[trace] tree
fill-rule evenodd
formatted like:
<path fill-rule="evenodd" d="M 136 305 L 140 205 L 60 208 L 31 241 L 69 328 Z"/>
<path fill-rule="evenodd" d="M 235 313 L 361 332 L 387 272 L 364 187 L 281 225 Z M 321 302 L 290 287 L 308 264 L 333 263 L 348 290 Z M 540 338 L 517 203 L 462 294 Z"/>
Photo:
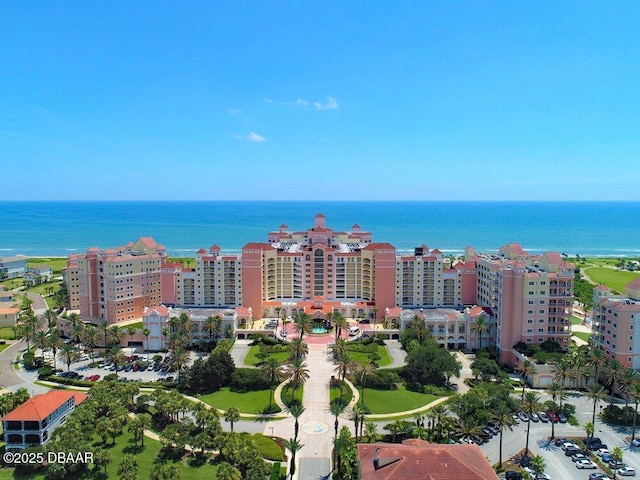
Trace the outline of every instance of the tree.
<path fill-rule="evenodd" d="M 559 384 L 559 383 L 554 381 L 549 384 L 547 388 L 547 394 L 551 396 L 554 403 L 558 397 L 560 400 L 560 404 L 562 403 L 562 399 L 566 397 L 566 393 L 564 387 Z M 551 439 L 555 438 L 555 428 L 554 426 L 555 424 L 552 419 L 550 422 L 552 431 L 551 435 Z"/>
<path fill-rule="evenodd" d="M 209 338 L 208 344 L 210 349 L 213 341 L 213 337 L 219 334 L 222 322 L 222 318 L 218 315 L 214 316 L 208 316 L 205 321 L 204 326 L 203 324 L 204 331 L 208 332 Z"/>
<path fill-rule="evenodd" d="M 122 332 L 118 326 L 117 325 L 113 325 L 108 328 L 108 339 L 109 345 L 114 346 L 119 346 L 121 342 L 122 336 Z"/>
<path fill-rule="evenodd" d="M 67 316 L 66 321 L 67 324 L 70 328 L 72 333 L 70 338 L 73 338 L 74 342 L 79 343 L 80 339 L 78 335 L 79 333 L 79 326 L 84 324 L 83 323 L 82 319 L 77 313 L 73 312 Z"/>
<path fill-rule="evenodd" d="M 155 464 L 152 468 L 150 474 L 150 480 L 181 480 L 181 472 L 177 465 L 173 464 Z"/>
<path fill-rule="evenodd" d="M 303 311 L 297 315 L 294 322 L 294 326 L 295 330 L 299 333 L 299 338 L 302 339 L 305 332 L 309 330 L 311 322 L 311 317 Z"/>
<path fill-rule="evenodd" d="M 299 430 L 299 417 L 304 413 L 305 409 L 300 403 L 294 403 L 289 406 L 289 410 L 291 414 L 295 419 L 294 428 L 294 439 L 297 439 L 298 434 Z"/>
<path fill-rule="evenodd" d="M 352 412 L 349 418 L 354 422 L 355 428 L 354 436 L 356 444 L 358 441 L 358 431 L 360 419 L 364 417 L 364 413 L 362 409 L 359 404 L 355 404 L 352 408 Z"/>
<path fill-rule="evenodd" d="M 138 462 L 135 456 L 126 453 L 118 466 L 117 473 L 120 480 L 137 480 Z"/>
<path fill-rule="evenodd" d="M 339 423 L 338 418 L 344 411 L 346 407 L 344 404 L 338 401 L 334 400 L 334 401 L 330 402 L 329 407 L 330 413 L 335 416 L 334 429 L 334 446 L 336 441 L 338 434 Z M 333 455 L 333 461 L 335 466 L 335 461 L 336 455 L 334 450 Z"/>
<path fill-rule="evenodd" d="M 78 354 L 75 350 L 72 344 L 66 343 L 61 346 L 61 352 L 67 366 L 67 371 L 70 371 L 70 365 L 74 360 L 78 358 Z"/>
<path fill-rule="evenodd" d="M 530 461 L 530 467 L 533 469 L 536 474 L 542 473 L 546 468 L 546 463 L 543 457 L 539 455 L 535 455 Z"/>
<path fill-rule="evenodd" d="M 56 367 L 58 350 L 63 346 L 63 342 L 60 336 L 60 331 L 56 328 L 49 333 L 48 340 L 49 343 L 48 348 L 52 351 L 53 357 L 53 368 L 55 369 Z"/>
<path fill-rule="evenodd" d="M 127 333 L 129 336 L 129 341 L 128 346 L 132 346 L 133 341 L 132 339 L 136 332 L 136 331 L 135 327 L 131 326 L 130 326 L 128 327 L 127 328 Z"/>
<path fill-rule="evenodd" d="M 596 408 L 598 403 L 606 398 L 606 392 L 603 386 L 598 383 L 593 383 L 591 386 L 587 387 L 585 395 L 593 401 L 592 422 L 595 427 L 595 422 Z"/>
<path fill-rule="evenodd" d="M 125 357 L 124 353 L 119 345 L 114 345 L 108 349 L 105 356 L 107 360 L 115 366 L 115 371 L 118 372 L 118 366 L 125 362 Z"/>
<path fill-rule="evenodd" d="M 377 427 L 376 423 L 372 422 L 367 422 L 365 425 L 365 436 L 367 437 L 367 441 L 368 443 L 372 443 L 376 441 L 377 435 Z"/>
<path fill-rule="evenodd" d="M 146 356 L 146 360 L 148 363 L 149 343 L 149 338 L 151 331 L 149 328 L 145 327 L 146 328 L 143 328 L 142 332 L 145 337 L 145 346 Z"/>
<path fill-rule="evenodd" d="M 504 430 L 513 431 L 514 420 L 512 415 L 510 411 L 503 409 L 496 413 L 493 418 L 494 422 L 494 425 L 498 430 L 500 434 L 499 443 L 499 464 L 502 465 L 503 438 L 503 434 Z"/>
<path fill-rule="evenodd" d="M 227 409 L 227 410 L 224 417 L 225 421 L 229 422 L 230 424 L 230 429 L 233 433 L 234 423 L 240 419 L 240 413 L 237 407 L 233 406 L 232 406 Z"/>
<path fill-rule="evenodd" d="M 107 467 L 113 460 L 109 450 L 103 449 L 95 449 L 93 461 L 95 469 L 104 468 L 104 474 L 106 479 L 107 471 Z"/>
<path fill-rule="evenodd" d="M 268 409 L 271 409 L 273 398 L 273 391 L 276 385 L 281 381 L 284 376 L 284 372 L 282 371 L 282 367 L 278 360 L 273 357 L 271 357 L 261 364 L 261 369 L 266 382 L 269 386 L 270 390 L 269 405 Z"/>
<path fill-rule="evenodd" d="M 295 402 L 295 395 L 297 388 L 303 385 L 309 378 L 309 370 L 307 367 L 306 363 L 303 362 L 301 358 L 297 357 L 291 361 L 289 365 L 290 383 L 293 387 L 292 398 L 291 402 Z"/>
<path fill-rule="evenodd" d="M 82 336 L 82 340 L 87 349 L 91 352 L 92 363 L 94 359 L 93 355 L 94 351 L 98 344 L 99 333 L 97 328 L 93 325 L 87 325 L 84 330 Z"/>
<path fill-rule="evenodd" d="M 367 410 L 364 403 L 364 389 L 366 384 L 366 380 L 368 376 L 375 374 L 376 369 L 373 365 L 369 363 L 370 364 L 362 364 L 359 369 L 358 374 L 360 384 L 361 388 L 360 399 L 360 405 L 363 411 Z"/>
<path fill-rule="evenodd" d="M 529 452 L 529 439 L 531 418 L 531 414 L 536 412 L 538 410 L 540 403 L 540 397 L 532 392 L 527 392 L 524 396 L 522 400 L 521 407 L 521 411 L 528 415 L 527 426 L 526 442 L 525 451 L 525 455 L 528 456 Z"/>
<path fill-rule="evenodd" d="M 621 463 L 623 458 L 623 450 L 619 447 L 614 447 L 612 451 L 612 456 L 615 461 Z M 614 472 L 614 479 L 616 478 L 615 475 L 615 469 Z"/>
<path fill-rule="evenodd" d="M 128 430 L 133 436 L 135 444 L 137 445 L 138 441 L 144 439 L 144 428 L 140 419 L 136 417 L 132 419 L 128 422 Z"/>
<path fill-rule="evenodd" d="M 57 326 L 57 314 L 54 310 L 48 309 L 43 313 L 43 318 L 46 322 L 48 330 L 50 331 Z"/>
<path fill-rule="evenodd" d="M 299 338 L 295 338 L 289 343 L 290 355 L 290 359 L 302 359 L 308 354 L 309 350 L 308 346 L 303 340 Z"/>
<path fill-rule="evenodd" d="M 611 388 L 610 405 L 613 405 L 613 401 L 616 388 L 617 385 L 623 383 L 623 377 L 625 374 L 625 370 L 630 370 L 634 372 L 634 376 L 636 374 L 635 370 L 631 369 L 625 369 L 622 365 L 618 360 L 614 359 L 606 363 L 604 370 L 604 384 Z"/>
<path fill-rule="evenodd" d="M 48 333 L 43 330 L 39 330 L 35 335 L 33 339 L 34 347 L 41 350 L 41 355 L 42 361 L 44 364 L 45 357 L 45 353 L 48 349 L 49 345 L 48 338 Z"/>
<path fill-rule="evenodd" d="M 520 371 L 523 377 L 523 387 L 521 397 L 521 401 L 523 401 L 525 393 L 525 388 L 528 382 L 527 378 L 536 374 L 537 370 L 534 364 L 527 360 L 523 360 L 517 365 L 516 370 Z"/>
<path fill-rule="evenodd" d="M 476 318 L 474 322 L 470 328 L 471 333 L 478 336 L 478 349 L 482 348 L 482 338 L 484 334 L 488 334 L 490 327 L 486 317 L 483 315 L 481 315 Z"/>
<path fill-rule="evenodd" d="M 108 337 L 110 324 L 107 320 L 103 320 L 100 325 L 99 330 L 103 333 L 104 339 L 104 346 L 106 350 L 108 347 Z"/>
<path fill-rule="evenodd" d="M 289 472 L 293 479 L 295 474 L 296 469 L 295 462 L 297 452 L 304 446 L 296 439 L 289 439 L 282 442 L 285 449 L 291 451 L 291 458 Z"/>
<path fill-rule="evenodd" d="M 607 361 L 602 350 L 598 348 L 591 348 L 590 354 L 588 358 L 587 365 L 593 369 L 594 373 L 593 372 L 594 381 L 598 383 L 599 379 L 598 373 L 600 369 L 606 365 Z"/>
<path fill-rule="evenodd" d="M 636 428 L 636 424 L 638 415 L 638 405 L 640 401 L 640 380 L 632 383 L 628 390 L 627 395 L 634 401 L 635 405 L 635 409 L 633 417 L 632 431 L 631 442 L 635 439 Z"/>

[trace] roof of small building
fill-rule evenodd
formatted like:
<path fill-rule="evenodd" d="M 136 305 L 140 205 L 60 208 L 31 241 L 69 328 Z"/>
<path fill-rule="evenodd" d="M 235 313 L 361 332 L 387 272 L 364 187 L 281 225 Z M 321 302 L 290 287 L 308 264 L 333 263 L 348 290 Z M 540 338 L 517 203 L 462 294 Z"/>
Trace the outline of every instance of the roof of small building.
<path fill-rule="evenodd" d="M 78 405 L 86 399 L 87 395 L 83 393 L 64 390 L 52 390 L 46 393 L 34 396 L 2 418 L 3 421 L 40 421 L 46 418 L 71 398 L 75 398 L 75 404 Z"/>
<path fill-rule="evenodd" d="M 633 280 L 625 286 L 628 288 L 632 290 L 640 290 L 640 277 L 637 277 L 637 278 Z"/>
<path fill-rule="evenodd" d="M 358 452 L 363 480 L 410 480 L 414 479 L 429 480 L 489 480 L 498 478 L 480 449 L 477 445 L 459 444 L 452 445 L 430 444 L 422 439 L 405 440 L 402 444 L 358 444 Z M 373 462 L 377 457 L 377 468 Z"/>
<path fill-rule="evenodd" d="M 594 290 L 599 291 L 610 291 L 610 288 L 603 284 L 600 284 L 595 287 L 594 286 Z"/>

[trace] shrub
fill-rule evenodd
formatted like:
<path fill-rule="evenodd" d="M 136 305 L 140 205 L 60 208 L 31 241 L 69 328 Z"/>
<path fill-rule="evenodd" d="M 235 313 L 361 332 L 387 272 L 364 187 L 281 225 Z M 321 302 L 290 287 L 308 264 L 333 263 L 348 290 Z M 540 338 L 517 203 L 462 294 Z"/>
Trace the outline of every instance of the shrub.
<path fill-rule="evenodd" d="M 564 351 L 563 350 L 561 346 L 558 342 L 552 340 L 548 340 L 539 345 L 541 349 L 541 350 L 548 353 L 560 352 Z"/>
<path fill-rule="evenodd" d="M 396 372 L 391 370 L 378 370 L 375 374 L 368 376 L 366 380 L 366 386 L 369 388 L 384 390 L 394 390 L 398 388 L 397 384 L 402 382 L 400 375 Z M 359 385 L 359 383 L 357 376 L 356 380 Z"/>
<path fill-rule="evenodd" d="M 259 369 L 243 368 L 236 368 L 231 375 L 231 380 L 230 387 L 232 391 L 240 392 L 244 392 L 269 388 L 267 383 L 264 378 L 263 374 Z"/>
<path fill-rule="evenodd" d="M 284 455 L 281 447 L 274 441 L 270 438 L 266 437 L 259 433 L 255 433 L 251 438 L 256 448 L 258 455 L 268 460 L 275 461 L 284 461 Z"/>
<path fill-rule="evenodd" d="M 535 344 L 528 344 L 526 349 L 526 353 L 525 354 L 530 357 L 534 356 L 537 353 L 541 351 L 541 347 L 539 345 Z"/>
<path fill-rule="evenodd" d="M 38 374 L 40 379 L 43 379 L 50 376 L 55 374 L 55 370 L 50 366 L 49 365 L 45 365 L 38 370 Z"/>

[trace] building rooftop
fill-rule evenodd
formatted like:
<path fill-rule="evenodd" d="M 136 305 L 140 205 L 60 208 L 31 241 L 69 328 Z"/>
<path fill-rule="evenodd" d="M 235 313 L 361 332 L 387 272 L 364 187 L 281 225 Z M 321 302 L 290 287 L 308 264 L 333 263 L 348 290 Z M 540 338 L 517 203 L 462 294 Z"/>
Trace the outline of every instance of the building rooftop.
<path fill-rule="evenodd" d="M 75 404 L 78 405 L 84 401 L 88 396 L 84 393 L 61 390 L 52 390 L 44 394 L 34 396 L 2 418 L 3 421 L 42 421 L 71 398 L 75 398 Z"/>

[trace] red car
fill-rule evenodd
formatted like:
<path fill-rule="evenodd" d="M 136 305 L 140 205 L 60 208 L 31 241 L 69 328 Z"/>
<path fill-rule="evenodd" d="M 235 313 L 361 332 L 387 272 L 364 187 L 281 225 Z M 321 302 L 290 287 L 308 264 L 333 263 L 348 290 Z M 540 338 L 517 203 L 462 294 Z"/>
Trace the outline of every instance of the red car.
<path fill-rule="evenodd" d="M 557 414 L 556 413 L 552 411 L 548 411 L 547 414 L 548 417 L 550 421 L 554 423 L 558 423 L 559 422 L 559 418 Z"/>

